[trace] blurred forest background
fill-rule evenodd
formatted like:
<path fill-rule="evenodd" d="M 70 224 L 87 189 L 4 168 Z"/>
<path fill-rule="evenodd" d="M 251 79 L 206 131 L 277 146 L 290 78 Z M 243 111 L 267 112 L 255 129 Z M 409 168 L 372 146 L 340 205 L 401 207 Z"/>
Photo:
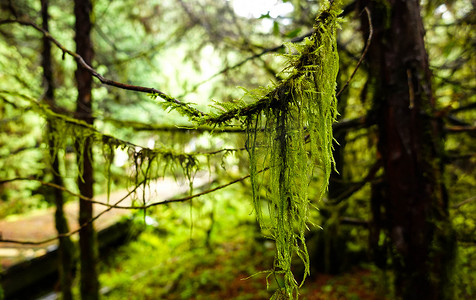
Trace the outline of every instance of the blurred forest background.
<path fill-rule="evenodd" d="M 312 34 L 317 13 L 329 6 L 329 1 L 295 0 L 105 0 L 79 1 L 49 0 L 0 0 L 0 218 L 9 218 L 78 200 L 77 196 L 54 189 L 50 182 L 87 198 L 125 188 L 132 189 L 144 179 L 167 177 L 192 183 L 195 177 L 212 178 L 213 185 L 190 190 L 190 194 L 234 183 L 189 201 L 160 205 L 134 212 L 130 241 L 97 261 L 94 228 L 90 223 L 81 232 L 78 247 L 66 237 L 60 239 L 63 254 L 60 265 L 63 298 L 104 299 L 268 299 L 284 284 L 280 275 L 264 272 L 273 268 L 275 244 L 262 234 L 253 207 L 248 153 L 245 148 L 248 135 L 243 117 L 223 124 L 196 124 L 181 111 L 186 103 L 202 112 L 225 112 L 234 108 L 238 99 L 245 105 L 255 102 L 266 86 L 271 90 L 290 75 L 283 71 L 290 50 L 282 45 L 286 42 L 301 43 Z M 319 188 L 326 179 L 322 171 L 317 169 L 307 189 L 311 206 L 306 237 L 312 273 L 300 290 L 302 299 L 472 299 L 476 294 L 476 1 L 467 0 L 383 1 L 355 0 L 341 2 L 341 21 L 337 36 L 340 69 L 337 80 L 338 119 L 334 126 L 334 156 L 336 170 L 330 176 L 328 191 L 319 202 Z M 157 88 L 180 102 L 165 102 L 151 92 L 132 91 L 93 80 L 91 71 L 84 68 L 65 49 L 75 51 L 104 78 L 130 85 Z M 91 202 L 81 201 L 81 225 L 92 218 Z M 59 234 L 70 231 L 58 212 L 56 220 Z M 292 269 L 299 280 L 305 269 L 297 258 Z M 47 32 L 66 49 L 58 48 L 41 31 Z M 267 203 L 267 191 L 264 183 L 260 201 Z M 146 205 L 138 194 L 137 206 Z M 81 263 L 75 276 L 76 256 Z"/>

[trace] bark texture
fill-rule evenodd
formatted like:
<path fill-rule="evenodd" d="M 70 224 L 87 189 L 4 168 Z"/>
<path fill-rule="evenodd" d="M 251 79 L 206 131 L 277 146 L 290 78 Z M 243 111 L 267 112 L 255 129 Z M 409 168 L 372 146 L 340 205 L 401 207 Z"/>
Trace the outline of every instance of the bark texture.
<path fill-rule="evenodd" d="M 424 42 L 424 30 L 418 1 L 391 1 L 360 1 L 361 8 L 367 6 L 370 10 L 373 21 L 374 37 L 367 56 L 369 65 L 374 102 L 374 110 L 379 130 L 378 149 L 384 165 L 384 184 L 380 185 L 372 200 L 372 208 L 374 215 L 374 225 L 384 226 L 390 237 L 392 262 L 396 271 L 395 287 L 398 296 L 404 299 L 451 299 L 451 291 L 448 287 L 455 244 L 454 238 L 448 218 L 447 198 L 442 178 L 442 168 L 439 162 L 441 143 L 437 120 L 433 116 L 433 101 L 430 72 Z M 362 19 L 363 28 L 368 26 L 366 19 Z"/>
<path fill-rule="evenodd" d="M 81 299 L 86 300 L 99 299 L 99 286 L 97 268 L 97 246 L 96 235 L 93 223 L 90 223 L 81 230 L 79 234 L 80 262 L 80 271 L 81 281 L 80 285 Z M 84 60 L 87 64 L 91 65 L 94 54 L 90 35 L 92 27 L 90 16 L 92 9 L 92 5 L 90 0 L 74 0 L 74 12 L 76 20 L 75 25 L 75 33 L 76 51 Z M 92 86 L 92 76 L 89 71 L 78 64 L 75 74 L 78 92 L 76 115 L 77 119 L 83 120 L 89 124 L 93 124 L 92 109 L 92 98 L 91 94 Z M 89 198 L 93 198 L 93 174 L 91 142 L 88 138 L 84 143 L 77 144 L 78 162 L 83 173 L 78 177 L 78 185 L 81 195 L 85 196 Z M 93 208 L 92 203 L 79 199 L 80 204 L 79 223 L 84 224 L 90 221 L 93 216 Z"/>
<path fill-rule="evenodd" d="M 72 286 L 75 275 L 75 248 L 73 243 L 69 237 L 61 237 L 59 240 L 59 256 L 58 267 L 62 297 L 62 299 L 67 300 L 73 299 L 72 292 Z M 51 43 L 45 36 L 43 39 L 42 62 L 45 91 L 45 99 L 54 111 L 55 93 L 55 87 L 53 78 L 51 52 Z M 64 199 L 62 191 L 58 189 L 53 189 L 54 199 L 56 208 L 55 215 L 55 224 L 58 234 L 64 234 L 70 231 L 63 209 Z M 53 183 L 59 186 L 63 186 L 63 181 L 60 173 L 58 156 L 53 149 L 54 145 L 50 142 L 50 158 L 52 162 Z M 49 0 L 41 0 L 42 28 L 49 32 L 49 27 L 48 23 L 49 19 L 48 10 L 49 4 Z M 48 129 L 52 125 L 48 122 Z"/>

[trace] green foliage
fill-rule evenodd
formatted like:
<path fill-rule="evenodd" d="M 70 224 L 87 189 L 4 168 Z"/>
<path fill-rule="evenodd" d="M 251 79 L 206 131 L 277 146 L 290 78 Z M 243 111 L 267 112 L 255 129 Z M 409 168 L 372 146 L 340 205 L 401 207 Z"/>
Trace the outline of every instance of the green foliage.
<path fill-rule="evenodd" d="M 454 299 L 469 299 L 476 295 L 476 288 L 474 284 L 476 281 L 476 247 L 474 244 L 466 243 L 460 243 L 458 249 L 458 253 L 456 263 L 454 267 L 456 271 L 454 278 L 455 292 Z"/>
<path fill-rule="evenodd" d="M 41 127 L 44 123 L 38 115 L 30 110 L 26 110 L 22 113 L 18 111 L 15 102 L 7 101 L 2 93 L 0 96 L 0 178 L 4 179 L 9 178 L 37 176 L 42 176 L 44 167 L 43 154 L 43 150 L 40 146 L 41 132 Z M 0 217 L 44 207 L 45 203 L 40 202 L 41 196 L 36 194 L 40 188 L 38 183 L 23 181 L 21 182 L 11 182 L 0 185 Z"/>
<path fill-rule="evenodd" d="M 125 245 L 107 259 L 107 263 L 102 266 L 103 270 L 101 277 L 102 285 L 108 289 L 107 299 L 123 299 L 126 294 L 138 299 L 267 299 L 271 294 L 263 289 L 264 276 L 259 274 L 272 259 L 272 254 L 266 246 L 255 241 L 259 236 L 254 223 L 254 217 L 249 214 L 250 204 L 244 206 L 242 201 L 234 201 L 238 197 L 246 197 L 244 190 L 237 186 L 232 186 L 214 194 L 196 199 L 193 203 L 193 219 L 188 218 L 188 204 L 176 203 L 149 211 L 147 223 L 143 223 L 143 217 L 137 216 L 137 226 L 144 231 L 137 240 Z M 193 233 L 189 230 L 193 222 Z M 246 287 L 254 287 L 249 291 Z M 151 223 L 152 218 L 157 221 Z"/>

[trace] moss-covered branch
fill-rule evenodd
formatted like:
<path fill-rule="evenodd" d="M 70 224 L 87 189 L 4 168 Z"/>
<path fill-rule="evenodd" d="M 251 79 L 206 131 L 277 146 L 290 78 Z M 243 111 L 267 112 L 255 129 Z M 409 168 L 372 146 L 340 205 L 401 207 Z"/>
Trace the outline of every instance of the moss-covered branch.
<path fill-rule="evenodd" d="M 95 77 L 103 84 L 116 87 L 121 89 L 145 93 L 161 98 L 169 104 L 171 108 L 176 109 L 182 114 L 193 120 L 201 118 L 207 115 L 207 114 L 193 107 L 189 104 L 181 101 L 155 88 L 141 86 L 131 85 L 115 81 L 104 77 L 92 67 L 77 53 L 66 48 L 48 32 L 30 20 L 16 19 L 8 19 L 6 20 L 0 20 L 0 25 L 15 23 L 26 26 L 30 26 L 41 33 L 54 44 L 63 51 L 63 55 L 67 54 L 71 56 L 84 68 L 91 73 L 91 75 Z"/>
<path fill-rule="evenodd" d="M 222 149 L 214 151 L 187 153 L 183 153 L 175 151 L 169 148 L 150 148 L 138 145 L 134 143 L 106 134 L 100 132 L 93 126 L 85 122 L 51 110 L 49 106 L 43 105 L 27 95 L 18 92 L 5 90 L 0 90 L 0 94 L 3 94 L 21 98 L 27 101 L 31 106 L 26 108 L 35 111 L 46 118 L 51 119 L 51 122 L 55 124 L 54 130 L 64 131 L 59 136 L 63 138 L 65 143 L 67 137 L 74 137 L 81 138 L 89 137 L 96 143 L 112 146 L 116 148 L 129 149 L 134 151 L 163 156 L 173 160 L 182 161 L 186 159 L 190 159 L 199 155 L 211 155 L 223 152 L 232 152 L 243 149 Z M 222 129 L 215 129 L 209 126 L 199 128 L 198 130 L 205 131 L 224 130 Z M 1 99 L 7 103 L 16 106 L 16 108 L 21 108 L 16 104 L 2 95 Z M 166 128 L 172 130 L 175 128 L 180 131 L 187 130 L 193 131 L 194 129 L 175 127 L 170 126 Z M 66 145 L 60 145 L 58 140 L 56 146 L 57 149 L 64 149 Z M 240 132 L 244 130 L 238 129 L 233 128 L 230 132 Z M 162 129 L 159 126 L 157 129 Z"/>

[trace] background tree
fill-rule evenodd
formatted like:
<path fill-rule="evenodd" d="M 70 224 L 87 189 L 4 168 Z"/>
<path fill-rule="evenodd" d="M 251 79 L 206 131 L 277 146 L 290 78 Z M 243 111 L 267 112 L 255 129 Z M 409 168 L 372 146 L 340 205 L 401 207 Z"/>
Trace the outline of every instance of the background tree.
<path fill-rule="evenodd" d="M 62 295 L 62 299 L 73 299 L 72 290 L 73 280 L 75 276 L 76 266 L 75 247 L 69 236 L 59 237 L 59 258 L 58 262 Z M 45 37 L 43 37 L 42 63 L 45 91 L 45 99 L 52 109 L 55 110 L 55 87 L 53 75 L 53 65 L 51 55 L 51 45 L 49 40 Z M 66 234 L 70 231 L 64 212 L 64 201 L 63 193 L 60 189 L 54 188 L 53 191 L 56 209 L 55 214 L 55 223 L 56 229 L 59 235 Z M 53 178 L 52 182 L 57 186 L 64 187 L 63 179 L 61 175 L 61 171 L 59 167 L 59 158 L 58 154 L 54 149 L 54 144 L 50 142 L 49 147 L 49 151 L 51 163 L 51 169 Z M 48 12 L 49 0 L 41 0 L 42 29 L 49 31 L 48 20 L 49 22 L 49 16 Z M 52 126 L 49 123 L 48 127 Z"/>
<path fill-rule="evenodd" d="M 448 219 L 448 200 L 444 184 L 442 180 L 440 127 L 434 117 L 434 110 L 435 101 L 432 94 L 431 77 L 424 41 L 424 30 L 418 1 L 390 2 L 385 6 L 376 2 L 360 3 L 368 6 L 374 19 L 375 37 L 369 51 L 368 57 L 371 85 L 375 87 L 373 91 L 374 112 L 377 117 L 379 132 L 378 150 L 382 157 L 384 169 L 384 183 L 378 201 L 384 212 L 384 223 L 392 242 L 392 262 L 395 266 L 397 294 L 405 299 L 436 299 L 451 298 L 451 290 L 447 286 L 451 282 L 450 273 L 454 255 L 454 235 Z"/>
<path fill-rule="evenodd" d="M 97 262 L 98 258 L 97 247 L 96 234 L 93 223 L 89 222 L 93 217 L 93 203 L 80 198 L 79 201 L 79 224 L 86 224 L 79 233 L 80 264 L 81 286 L 81 299 L 99 299 L 99 285 L 97 269 Z M 89 1 L 77 0 L 74 3 L 75 27 L 75 40 L 77 53 L 83 58 L 85 63 L 91 65 L 94 53 L 90 35 L 92 27 L 90 17 L 92 13 L 92 3 Z M 92 116 L 92 76 L 90 72 L 78 63 L 75 75 L 78 91 L 78 95 L 75 116 L 78 120 L 82 120 L 89 124 L 93 124 L 94 120 Z M 80 174 L 78 177 L 78 187 L 81 195 L 86 197 L 92 199 L 94 195 L 93 188 L 94 181 L 93 174 L 93 157 L 91 140 L 87 136 L 84 141 L 76 143 L 78 157 L 77 159 L 80 170 Z"/>

